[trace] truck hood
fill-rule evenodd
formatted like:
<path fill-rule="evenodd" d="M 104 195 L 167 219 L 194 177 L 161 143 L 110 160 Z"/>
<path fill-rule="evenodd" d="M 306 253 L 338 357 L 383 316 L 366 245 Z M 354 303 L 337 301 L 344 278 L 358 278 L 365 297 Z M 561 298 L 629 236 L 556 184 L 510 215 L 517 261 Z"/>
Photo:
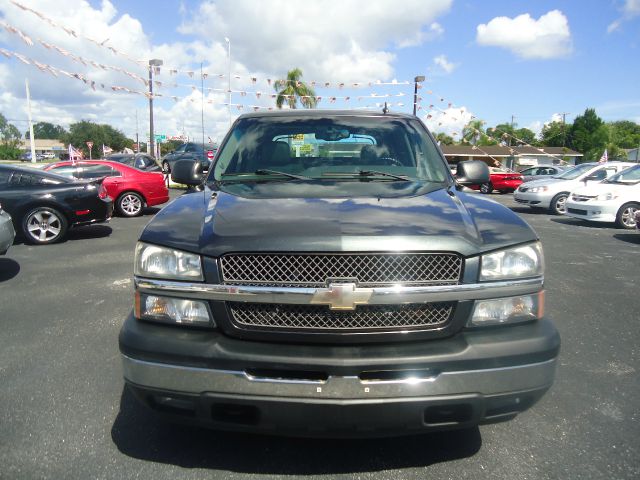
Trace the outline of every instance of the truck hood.
<path fill-rule="evenodd" d="M 223 191 L 206 188 L 202 191 L 183 195 L 162 209 L 147 226 L 140 237 L 142 241 L 215 257 L 230 252 L 281 252 L 298 251 L 321 252 L 364 251 L 453 251 L 469 256 L 510 245 L 535 240 L 538 236 L 520 217 L 498 203 L 475 194 L 447 190 L 440 185 L 409 182 L 253 182 L 223 186 Z"/>

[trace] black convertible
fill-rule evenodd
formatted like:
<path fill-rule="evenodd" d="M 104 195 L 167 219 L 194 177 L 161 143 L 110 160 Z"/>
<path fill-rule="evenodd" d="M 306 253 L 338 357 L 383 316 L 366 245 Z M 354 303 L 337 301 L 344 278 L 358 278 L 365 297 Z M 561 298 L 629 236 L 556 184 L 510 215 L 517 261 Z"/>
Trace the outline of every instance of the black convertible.
<path fill-rule="evenodd" d="M 79 181 L 51 173 L 40 171 L 35 169 L 4 165 L 0 165 L 0 202 L 5 210 L 11 215 L 16 231 L 22 233 L 28 242 L 36 244 L 48 244 L 61 240 L 65 235 L 68 228 L 93 223 L 105 222 L 112 216 L 113 204 L 102 184 L 102 179 L 91 181 Z"/>

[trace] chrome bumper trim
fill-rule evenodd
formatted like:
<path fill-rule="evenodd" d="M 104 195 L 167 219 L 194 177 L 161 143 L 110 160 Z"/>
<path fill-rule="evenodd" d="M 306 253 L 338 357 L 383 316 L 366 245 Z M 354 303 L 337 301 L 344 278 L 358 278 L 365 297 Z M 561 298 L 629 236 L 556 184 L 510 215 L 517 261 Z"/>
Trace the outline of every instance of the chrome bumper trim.
<path fill-rule="evenodd" d="M 543 277 L 530 279 L 488 282 L 470 284 L 427 286 L 398 286 L 370 288 L 371 294 L 366 303 L 374 305 L 425 303 L 472 300 L 478 300 L 529 294 L 539 292 L 543 287 Z M 151 279 L 135 277 L 135 288 L 142 293 L 163 294 L 185 298 L 239 302 L 291 304 L 307 305 L 312 303 L 318 289 L 314 288 L 249 286 L 196 283 Z"/>
<path fill-rule="evenodd" d="M 477 393 L 488 395 L 545 388 L 552 384 L 555 376 L 556 358 L 538 363 L 508 367 L 474 370 L 434 372 L 426 377 L 391 381 L 364 381 L 355 376 L 331 376 L 325 381 L 297 380 L 253 377 L 242 371 L 217 370 L 157 363 L 138 360 L 122 355 L 124 376 L 127 381 L 138 386 L 167 391 L 197 394 L 208 392 L 244 395 L 261 395 L 266 396 L 327 399 L 348 399 L 412 397 Z"/>

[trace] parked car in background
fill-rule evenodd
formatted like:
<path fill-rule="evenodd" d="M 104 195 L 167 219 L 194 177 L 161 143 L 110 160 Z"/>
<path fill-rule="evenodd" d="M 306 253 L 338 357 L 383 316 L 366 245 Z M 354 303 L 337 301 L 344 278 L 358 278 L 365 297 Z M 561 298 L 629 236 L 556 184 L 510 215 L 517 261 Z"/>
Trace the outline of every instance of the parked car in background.
<path fill-rule="evenodd" d="M 488 194 L 497 189 L 500 193 L 509 193 L 515 191 L 522 182 L 523 184 L 523 176 L 519 173 L 505 168 L 489 167 L 490 173 L 490 181 L 484 184 L 471 186 L 469 187 L 475 190 L 480 190 L 481 193 Z"/>
<path fill-rule="evenodd" d="M 145 171 L 151 171 L 162 172 L 162 168 L 156 160 L 146 153 L 128 154 L 121 154 L 112 154 L 105 158 L 105 160 L 117 162 Z"/>
<path fill-rule="evenodd" d="M 37 244 L 47 244 L 56 242 L 64 238 L 68 228 L 93 223 L 105 222 L 111 218 L 113 210 L 113 203 L 102 183 L 102 179 L 91 181 L 80 181 L 41 170 L 4 165 L 0 165 L 0 204 L 11 215 L 15 230 L 23 234 L 27 242 Z"/>
<path fill-rule="evenodd" d="M 71 161 L 59 162 L 46 166 L 44 170 L 54 172 L 69 177 L 80 179 L 93 179 L 106 177 L 103 184 L 109 195 L 113 199 L 117 213 L 126 217 L 132 217 L 142 215 L 143 208 L 163 204 L 170 199 L 162 172 L 145 172 L 121 163 L 102 160 L 85 161 L 72 163 Z"/>
<path fill-rule="evenodd" d="M 208 144 L 189 142 L 180 146 L 175 150 L 165 155 L 162 159 L 161 163 L 163 171 L 167 173 L 170 173 L 175 163 L 180 160 L 184 160 L 199 161 L 203 171 L 208 171 L 217 151 L 217 147 L 212 144 Z"/>
<path fill-rule="evenodd" d="M 15 229 L 13 225 L 12 219 L 9 213 L 3 210 L 1 203 L 0 205 L 0 255 L 6 254 L 7 250 L 13 243 L 15 236 Z"/>
<path fill-rule="evenodd" d="M 47 153 L 43 153 L 42 156 L 43 159 L 52 159 L 56 158 L 55 154 L 51 152 L 45 152 Z"/>
<path fill-rule="evenodd" d="M 515 191 L 514 198 L 516 202 L 535 208 L 547 209 L 552 213 L 561 215 L 566 213 L 566 201 L 570 193 L 577 188 L 601 181 L 635 164 L 627 162 L 608 162 L 606 163 L 584 163 L 567 170 L 559 175 L 551 178 L 531 181 L 522 185 Z"/>
<path fill-rule="evenodd" d="M 558 175 L 564 172 L 568 168 L 561 166 L 554 166 L 548 165 L 546 166 L 540 166 L 530 167 L 525 169 L 519 172 L 523 175 L 523 182 L 525 183 L 533 180 L 537 180 L 542 178 L 546 178 Z"/>
<path fill-rule="evenodd" d="M 640 210 L 640 165 L 635 165 L 620 172 L 598 183 L 578 188 L 573 191 L 566 202 L 566 215 L 588 221 L 603 222 L 615 222 L 618 227 L 628 229 L 633 229 L 637 227 L 636 215 Z"/>

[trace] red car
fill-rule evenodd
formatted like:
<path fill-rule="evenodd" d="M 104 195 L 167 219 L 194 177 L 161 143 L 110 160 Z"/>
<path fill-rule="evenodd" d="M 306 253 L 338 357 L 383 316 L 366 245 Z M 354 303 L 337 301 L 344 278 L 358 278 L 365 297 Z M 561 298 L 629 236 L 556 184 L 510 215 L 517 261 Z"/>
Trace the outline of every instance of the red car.
<path fill-rule="evenodd" d="M 106 177 L 103 183 L 109 196 L 113 199 L 116 210 L 121 216 L 132 217 L 140 215 L 144 207 L 162 204 L 169 200 L 169 194 L 165 183 L 163 174 L 159 172 L 147 172 L 116 162 L 101 160 L 84 160 L 73 163 L 69 160 L 50 164 L 43 169 L 63 175 L 80 179 L 89 179 Z"/>
<path fill-rule="evenodd" d="M 481 193 L 488 194 L 497 189 L 501 194 L 502 193 L 514 192 L 523 182 L 523 174 L 506 169 L 491 167 L 489 167 L 490 173 L 490 182 L 485 184 L 470 186 L 472 189 L 481 191 Z"/>

